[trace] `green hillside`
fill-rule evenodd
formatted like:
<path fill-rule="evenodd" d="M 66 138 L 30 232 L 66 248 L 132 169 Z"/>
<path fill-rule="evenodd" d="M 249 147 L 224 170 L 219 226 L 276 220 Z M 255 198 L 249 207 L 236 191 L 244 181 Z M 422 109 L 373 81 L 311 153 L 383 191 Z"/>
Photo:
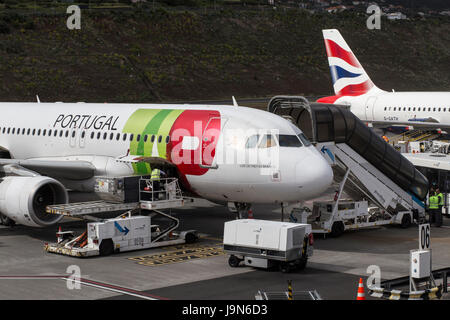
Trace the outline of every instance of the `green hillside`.
<path fill-rule="evenodd" d="M 27 6 L 9 11 L 4 4 L 0 14 L 0 101 L 34 101 L 37 93 L 43 101 L 131 102 L 146 102 L 229 98 L 234 94 L 237 98 L 283 94 L 327 95 L 332 93 L 331 80 L 321 33 L 322 28 L 338 28 L 344 36 L 375 83 L 381 88 L 388 90 L 450 90 L 450 18 L 440 18 L 393 22 L 383 21 L 381 30 L 366 30 L 366 15 L 353 13 L 331 14 L 313 14 L 300 10 L 254 6 L 234 7 L 221 6 L 216 9 L 209 7 L 156 9 L 131 7 L 113 10 L 82 10 L 82 30 L 70 31 L 66 27 L 65 7 L 44 11 Z M 14 0 L 0 0 L 3 4 Z"/>

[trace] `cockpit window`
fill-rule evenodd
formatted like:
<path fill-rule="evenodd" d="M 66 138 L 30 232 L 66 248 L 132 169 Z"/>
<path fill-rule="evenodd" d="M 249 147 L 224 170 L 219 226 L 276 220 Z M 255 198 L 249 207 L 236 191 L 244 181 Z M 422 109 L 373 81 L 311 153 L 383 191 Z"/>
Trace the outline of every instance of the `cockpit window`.
<path fill-rule="evenodd" d="M 306 137 L 303 133 L 299 133 L 301 134 L 298 134 L 298 136 L 305 146 L 307 147 L 311 145 L 311 143 Z"/>
<path fill-rule="evenodd" d="M 273 136 L 271 135 L 264 135 L 259 145 L 259 148 L 268 148 L 273 147 L 277 145 L 275 140 Z"/>
<path fill-rule="evenodd" d="M 296 135 L 278 135 L 278 140 L 280 147 L 301 147 L 302 145 L 302 144 L 299 139 Z"/>
<path fill-rule="evenodd" d="M 257 145 L 259 139 L 259 135 L 254 135 L 250 136 L 247 140 L 246 144 L 246 148 L 255 148 Z"/>

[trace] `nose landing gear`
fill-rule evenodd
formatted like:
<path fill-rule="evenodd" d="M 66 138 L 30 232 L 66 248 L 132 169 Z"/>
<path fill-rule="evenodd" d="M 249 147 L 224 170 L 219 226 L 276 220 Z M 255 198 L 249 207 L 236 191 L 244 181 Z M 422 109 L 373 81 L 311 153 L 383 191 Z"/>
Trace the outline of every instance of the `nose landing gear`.
<path fill-rule="evenodd" d="M 251 205 L 250 203 L 230 202 L 228 204 L 228 208 L 231 213 L 235 213 L 236 217 L 236 220 L 241 219 L 245 219 L 249 218 L 249 210 L 251 209 Z"/>

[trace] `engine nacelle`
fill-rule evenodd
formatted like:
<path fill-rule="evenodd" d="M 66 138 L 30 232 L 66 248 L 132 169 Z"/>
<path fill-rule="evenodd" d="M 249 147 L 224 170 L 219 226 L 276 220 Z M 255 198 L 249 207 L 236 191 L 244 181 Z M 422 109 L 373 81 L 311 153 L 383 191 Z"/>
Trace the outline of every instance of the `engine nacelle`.
<path fill-rule="evenodd" d="M 9 176 L 2 179 L 0 183 L 0 212 L 13 220 L 19 224 L 35 227 L 44 227 L 52 225 L 60 221 L 64 217 L 59 215 L 51 214 L 46 213 L 46 205 L 61 204 L 68 202 L 68 194 L 64 186 L 59 182 L 53 178 L 42 176 L 27 177 L 23 176 Z"/>

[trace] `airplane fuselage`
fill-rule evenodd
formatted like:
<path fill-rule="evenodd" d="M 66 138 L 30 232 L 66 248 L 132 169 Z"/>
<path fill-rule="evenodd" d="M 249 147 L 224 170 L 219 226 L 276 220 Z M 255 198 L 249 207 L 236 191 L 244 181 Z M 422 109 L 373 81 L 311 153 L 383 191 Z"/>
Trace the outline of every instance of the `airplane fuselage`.
<path fill-rule="evenodd" d="M 278 134 L 282 136 L 297 137 L 302 132 L 287 120 L 267 112 L 243 107 L 223 106 L 96 104 L 74 103 L 1 103 L 2 116 L 0 123 L 0 146 L 9 151 L 11 158 L 59 161 L 85 161 L 95 165 L 95 176 L 89 179 L 71 179 L 54 177 L 71 190 L 93 191 L 96 176 L 149 175 L 152 169 L 151 162 L 134 162 L 133 157 L 157 158 L 162 159 L 175 166 L 186 188 L 204 198 L 212 200 L 256 203 L 295 202 L 310 198 L 324 191 L 332 182 L 332 172 L 325 160 L 313 146 L 301 143 L 299 147 L 280 146 Z M 266 135 L 276 136 L 271 146 L 260 148 Z M 249 138 L 258 136 L 254 146 L 248 144 Z M 266 156 L 270 149 L 272 156 Z"/>
<path fill-rule="evenodd" d="M 418 121 L 434 123 L 440 123 L 446 126 L 450 125 L 450 92 L 383 92 L 370 93 L 360 96 L 348 96 L 337 99 L 335 103 L 349 105 L 352 112 L 362 120 L 370 121 L 374 123 L 382 122 L 384 127 L 386 122 L 390 122 L 394 125 L 399 122 Z"/>

